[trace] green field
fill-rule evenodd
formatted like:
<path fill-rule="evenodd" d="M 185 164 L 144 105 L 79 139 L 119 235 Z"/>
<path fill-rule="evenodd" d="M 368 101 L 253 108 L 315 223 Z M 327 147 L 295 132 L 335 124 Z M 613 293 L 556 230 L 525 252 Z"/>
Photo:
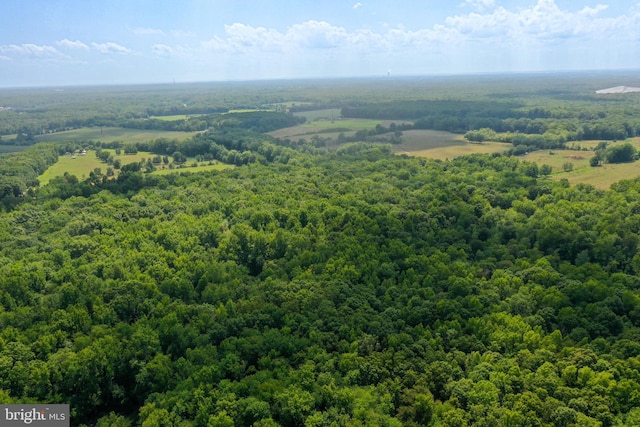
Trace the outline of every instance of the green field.
<path fill-rule="evenodd" d="M 81 140 L 92 140 L 106 142 L 122 141 L 123 142 L 144 142 L 161 138 L 184 140 L 197 132 L 160 131 L 156 130 L 149 130 L 129 129 L 114 127 L 89 127 L 67 131 L 35 136 L 38 142 L 63 142 Z"/>
<path fill-rule="evenodd" d="M 520 157 L 521 159 L 534 162 L 540 166 L 544 164 L 547 164 L 552 167 L 552 173 L 559 173 L 563 175 L 562 178 L 568 177 L 567 172 L 564 171 L 563 166 L 567 163 L 571 163 L 573 166 L 573 171 L 574 173 L 583 168 L 590 168 L 589 161 L 592 156 L 593 158 L 594 153 L 590 151 L 562 150 L 539 150 Z M 591 168 L 595 170 L 599 168 Z"/>
<path fill-rule="evenodd" d="M 94 151 L 89 151 L 86 156 L 74 156 L 68 155 L 60 156 L 57 162 L 47 169 L 43 174 L 38 177 L 41 185 L 45 185 L 52 179 L 58 176 L 63 176 L 67 172 L 81 179 L 88 177 L 90 172 L 97 168 L 101 168 L 104 174 L 108 165 L 107 165 L 96 157 Z"/>
<path fill-rule="evenodd" d="M 401 124 L 407 121 L 359 119 L 346 119 L 326 120 L 322 119 L 305 123 L 300 125 L 269 132 L 268 134 L 274 137 L 283 139 L 308 138 L 316 135 L 326 137 L 333 133 L 337 134 L 342 133 L 348 136 L 359 130 L 374 129 L 378 124 L 387 127 L 392 123 Z M 327 110 L 317 110 L 320 111 L 329 111 Z"/>
<path fill-rule="evenodd" d="M 394 152 L 398 154 L 407 154 L 420 157 L 426 157 L 443 160 L 471 154 L 503 152 L 513 147 L 511 144 L 492 142 L 486 142 L 481 144 L 471 143 L 467 142 L 462 135 L 439 131 L 429 130 L 411 130 L 403 132 L 401 139 L 403 143 L 393 146 Z"/>
<path fill-rule="evenodd" d="M 193 172 L 202 172 L 215 170 L 219 170 L 232 169 L 236 166 L 222 163 L 218 163 L 210 165 L 206 162 L 199 163 L 198 167 L 189 166 L 194 162 L 187 162 L 185 167 L 181 168 L 171 169 L 160 169 L 153 172 L 153 174 L 162 175 L 167 175 L 172 173 Z"/>
<path fill-rule="evenodd" d="M 178 115 L 157 116 L 150 116 L 151 119 L 153 119 L 165 121 L 176 121 L 183 120 L 187 119 L 191 117 L 196 117 L 200 115 L 194 115 L 180 114 Z"/>
<path fill-rule="evenodd" d="M 589 184 L 601 189 L 608 189 L 614 183 L 626 179 L 631 179 L 640 176 L 640 162 L 615 164 L 607 164 L 597 167 L 590 167 L 589 160 L 595 153 L 588 151 L 560 150 L 549 151 L 546 150 L 530 153 L 522 157 L 523 160 L 531 161 L 536 163 L 540 166 L 544 164 L 549 164 L 552 168 L 553 174 L 550 176 L 554 179 L 566 179 L 573 185 L 581 183 L 585 184 Z M 569 172 L 563 171 L 563 165 L 570 162 L 573 166 L 573 170 Z"/>
<path fill-rule="evenodd" d="M 294 113 L 295 116 L 304 117 L 306 118 L 308 122 L 312 122 L 320 120 L 327 120 L 329 121 L 338 119 L 341 115 L 341 108 L 332 108 L 330 109 L 326 109 L 307 111 L 303 111 Z"/>
<path fill-rule="evenodd" d="M 12 153 L 22 151 L 28 148 L 28 146 L 7 145 L 4 145 L 0 144 L 0 155 L 3 154 Z"/>
<path fill-rule="evenodd" d="M 46 184 L 52 179 L 68 173 L 82 179 L 86 178 L 96 168 L 100 168 L 102 173 L 105 173 L 109 165 L 99 160 L 95 155 L 95 151 L 89 150 L 86 156 L 76 155 L 75 156 L 69 155 L 60 156 L 57 162 L 49 168 L 42 174 L 38 178 L 42 186 Z M 188 171 L 195 172 L 233 168 L 234 166 L 221 163 L 209 164 L 211 162 L 200 162 L 197 167 L 190 166 L 197 161 L 193 158 L 188 158 L 184 168 L 169 169 L 167 165 L 160 165 L 156 167 L 159 169 L 152 173 L 159 174 L 166 174 L 184 172 Z M 133 155 L 127 154 L 116 155 L 114 150 L 104 150 L 111 152 L 116 160 L 120 160 L 122 165 L 137 162 L 151 158 L 156 155 L 148 152 L 139 152 Z M 119 171 L 114 169 L 116 176 Z"/>

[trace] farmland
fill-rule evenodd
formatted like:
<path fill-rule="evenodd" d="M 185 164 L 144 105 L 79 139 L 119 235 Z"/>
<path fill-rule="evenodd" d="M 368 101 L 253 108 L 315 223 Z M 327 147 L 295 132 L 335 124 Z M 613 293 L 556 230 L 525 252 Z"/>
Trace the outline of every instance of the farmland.
<path fill-rule="evenodd" d="M 77 176 L 80 180 L 88 177 L 91 172 L 98 168 L 105 173 L 109 165 L 99 160 L 95 155 L 94 151 L 89 150 L 86 156 L 78 155 L 68 155 L 60 156 L 57 163 L 48 168 L 46 172 L 39 176 L 38 179 L 43 186 L 55 177 L 62 176 L 66 173 Z M 165 165 L 161 164 L 157 166 L 157 170 L 152 173 L 162 175 L 174 173 L 190 171 L 191 172 L 200 172 L 212 170 L 220 170 L 233 168 L 233 165 L 228 165 L 217 162 L 199 162 L 194 158 L 187 158 L 187 161 L 181 167 L 172 169 Z M 114 160 L 120 160 L 122 165 L 144 161 L 153 157 L 154 154 L 147 152 L 139 152 L 135 154 L 125 154 L 117 155 L 114 150 L 104 150 L 109 152 L 114 156 Z M 120 170 L 114 169 L 115 177 Z"/>
<path fill-rule="evenodd" d="M 94 92 L 106 111 L 99 114 L 93 98 L 65 97 L 73 108 L 51 110 L 36 92 L 25 94 L 40 108 L 0 117 L 3 138 L 27 149 L 0 156 L 0 396 L 6 402 L 69 403 L 73 426 L 227 425 L 288 427 L 341 425 L 380 426 L 637 426 L 640 419 L 640 382 L 637 375 L 640 328 L 640 183 L 639 145 L 640 113 L 636 98 L 595 98 L 590 75 L 564 90 L 567 79 L 516 76 L 502 79 L 478 78 L 384 82 L 256 83 L 233 86 L 243 95 L 209 93 L 192 112 L 184 109 L 186 87 L 155 88 L 148 96 L 106 97 L 104 87 Z M 130 131 L 132 125 L 162 127 L 197 121 L 207 125 L 199 132 Z M 305 101 L 307 123 L 279 108 L 260 112 L 270 104 Z M 53 132 L 75 122 L 77 114 L 86 122 L 114 124 L 62 133 Z M 181 117 L 215 109 L 240 110 L 227 115 L 212 113 L 188 121 Z M 146 119 L 167 113 L 183 123 Z M 621 160 L 610 155 L 619 151 L 631 154 Z M 589 166 L 595 154 L 602 166 Z"/>
<path fill-rule="evenodd" d="M 149 130 L 129 129 L 117 127 L 86 127 L 67 131 L 38 135 L 36 138 L 38 142 L 56 142 L 79 141 L 91 141 L 113 142 L 118 141 L 131 143 L 144 142 L 159 138 L 166 138 L 183 140 L 195 134 L 195 132 L 185 132 L 169 131 Z"/>

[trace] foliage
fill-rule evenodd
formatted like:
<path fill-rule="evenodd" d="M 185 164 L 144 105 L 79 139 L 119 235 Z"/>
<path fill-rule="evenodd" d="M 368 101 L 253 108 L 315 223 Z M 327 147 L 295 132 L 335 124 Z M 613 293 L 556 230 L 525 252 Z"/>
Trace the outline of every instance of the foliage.
<path fill-rule="evenodd" d="M 627 419 L 640 402 L 636 364 L 639 317 L 638 211 L 640 183 L 624 182 L 608 193 L 539 179 L 529 165 L 508 157 L 473 156 L 445 162 L 396 157 L 386 148 L 354 143 L 329 156 L 297 155 L 287 163 L 256 164 L 227 171 L 156 177 L 127 169 L 116 179 L 90 183 L 67 177 L 53 181 L 11 212 L 2 214 L 0 344 L 1 387 L 12 399 L 72 403 L 75 424 L 308 425 L 449 425 L 460 421 L 469 425 L 530 425 L 611 424 Z"/>
<path fill-rule="evenodd" d="M 0 213 L 0 399 L 4 402 L 70 403 L 73 425 L 295 426 L 354 425 L 387 426 L 606 426 L 638 424 L 640 400 L 640 280 L 640 180 L 617 182 L 609 191 L 547 179 L 549 168 L 502 155 L 473 155 L 445 162 L 392 155 L 391 146 L 354 142 L 326 151 L 309 144 L 279 141 L 237 124 L 234 119 L 184 141 L 157 139 L 128 147 L 155 153 L 146 161 L 122 165 L 116 178 L 96 167 L 86 180 L 68 173 L 20 198 L 12 189 L 47 167 L 69 145 L 39 146 L 0 158 L 10 197 L 22 199 Z M 143 173 L 176 155 L 232 159 L 238 167 L 230 170 L 162 175 Z M 493 106 L 496 115 L 521 107 L 527 120 L 561 119 L 558 104 L 532 112 L 522 99 Z M 463 108 L 465 102 L 432 100 L 415 106 Z M 104 142 L 95 146 L 108 161 L 107 149 L 128 146 Z M 551 91 L 548 99 L 571 98 L 571 93 Z M 354 104 L 371 102 L 364 93 Z M 338 102 L 325 95 L 324 104 Z"/>

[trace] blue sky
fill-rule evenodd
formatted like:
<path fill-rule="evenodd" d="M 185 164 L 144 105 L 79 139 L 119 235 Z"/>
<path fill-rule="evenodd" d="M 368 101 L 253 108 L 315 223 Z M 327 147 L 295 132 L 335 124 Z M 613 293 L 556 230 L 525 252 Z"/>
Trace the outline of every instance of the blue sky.
<path fill-rule="evenodd" d="M 242 80 L 297 78 L 488 73 L 571 70 L 640 69 L 640 0 L 575 1 L 571 0 L 313 0 L 5 0 L 0 5 L 0 86 L 4 87 Z"/>

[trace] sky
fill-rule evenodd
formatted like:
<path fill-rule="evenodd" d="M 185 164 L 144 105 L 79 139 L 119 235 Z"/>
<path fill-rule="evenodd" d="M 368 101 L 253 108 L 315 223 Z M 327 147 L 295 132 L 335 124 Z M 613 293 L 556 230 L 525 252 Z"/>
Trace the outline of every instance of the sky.
<path fill-rule="evenodd" d="M 0 87 L 92 85 L 317 78 L 535 72 L 582 70 L 640 70 L 640 0 L 583 1 L 579 0 L 176 0 L 3 0 L 0 4 Z"/>

